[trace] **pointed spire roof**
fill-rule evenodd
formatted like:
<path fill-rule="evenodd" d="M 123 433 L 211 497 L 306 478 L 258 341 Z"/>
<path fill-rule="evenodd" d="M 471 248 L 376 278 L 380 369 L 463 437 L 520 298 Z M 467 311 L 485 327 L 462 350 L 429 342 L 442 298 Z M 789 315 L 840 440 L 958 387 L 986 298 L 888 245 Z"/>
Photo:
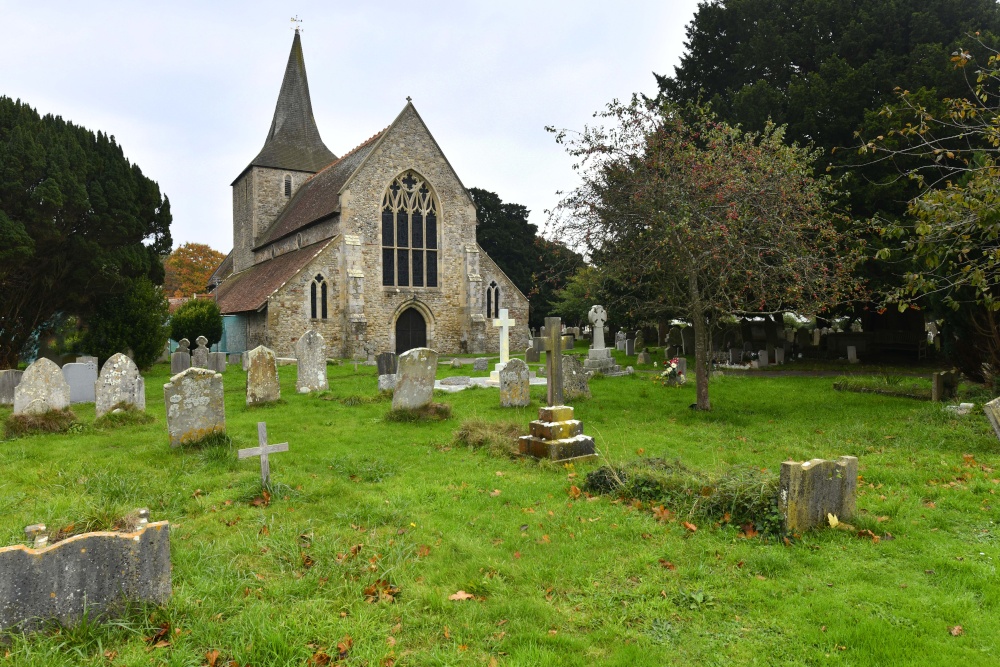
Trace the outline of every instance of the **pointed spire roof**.
<path fill-rule="evenodd" d="M 299 30 L 296 29 L 292 46 L 267 139 L 260 153 L 251 161 L 250 166 L 258 166 L 309 172 L 316 172 L 337 159 L 322 141 L 313 115 Z"/>

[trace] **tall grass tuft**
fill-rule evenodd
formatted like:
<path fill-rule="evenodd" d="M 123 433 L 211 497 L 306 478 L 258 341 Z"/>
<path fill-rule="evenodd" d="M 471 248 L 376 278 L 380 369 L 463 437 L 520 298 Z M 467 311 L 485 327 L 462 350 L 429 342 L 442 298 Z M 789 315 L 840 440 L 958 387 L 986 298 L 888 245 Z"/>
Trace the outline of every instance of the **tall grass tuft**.
<path fill-rule="evenodd" d="M 5 422 L 5 438 L 10 439 L 38 433 L 58 433 L 68 431 L 77 421 L 77 417 L 73 411 L 67 408 L 62 410 L 52 410 L 40 415 L 26 414 L 17 415 L 13 414 L 9 416 Z"/>
<path fill-rule="evenodd" d="M 508 457 L 515 457 L 518 453 L 517 442 L 519 437 L 527 434 L 523 424 L 512 422 L 494 422 L 476 418 L 464 421 L 459 428 L 453 435 L 453 445 L 458 446 L 465 446 L 474 450 L 479 449 L 484 449 L 492 456 L 501 458 Z"/>

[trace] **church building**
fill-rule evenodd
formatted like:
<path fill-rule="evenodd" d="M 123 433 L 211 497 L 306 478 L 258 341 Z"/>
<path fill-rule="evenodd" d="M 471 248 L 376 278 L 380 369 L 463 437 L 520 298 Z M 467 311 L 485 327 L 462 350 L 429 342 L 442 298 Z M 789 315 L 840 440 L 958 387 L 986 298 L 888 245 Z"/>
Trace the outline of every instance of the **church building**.
<path fill-rule="evenodd" d="M 324 335 L 330 357 L 367 358 L 384 351 L 402 352 L 415 347 L 430 347 L 442 353 L 490 353 L 499 350 L 499 328 L 492 325 L 502 307 L 518 323 L 511 331 L 510 349 L 524 349 L 528 343 L 528 300 L 476 243 L 476 210 L 471 197 L 410 100 L 390 125 L 338 158 L 323 143 L 313 115 L 300 36 L 296 31 L 271 125 L 263 148 L 233 182 L 233 249 L 213 275 L 210 287 L 226 320 L 227 347 L 231 352 L 267 345 L 280 356 L 293 356 L 296 340 L 310 328 Z"/>

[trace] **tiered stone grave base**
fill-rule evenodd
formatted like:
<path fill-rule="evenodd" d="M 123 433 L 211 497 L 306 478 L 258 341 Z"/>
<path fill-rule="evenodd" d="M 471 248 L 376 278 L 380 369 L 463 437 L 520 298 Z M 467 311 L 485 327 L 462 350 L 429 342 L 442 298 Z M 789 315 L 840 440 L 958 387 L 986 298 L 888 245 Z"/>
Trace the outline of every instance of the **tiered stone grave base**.
<path fill-rule="evenodd" d="M 622 375 L 624 374 L 620 366 L 615 363 L 609 348 L 602 349 L 589 349 L 588 356 L 584 361 L 584 366 L 588 371 L 597 372 L 607 376 Z"/>
<path fill-rule="evenodd" d="M 569 406 L 551 406 L 539 408 L 539 419 L 530 423 L 530 435 L 519 438 L 519 450 L 522 455 L 528 455 L 538 459 L 545 458 L 555 461 L 561 461 L 596 458 L 595 444 L 593 438 L 583 434 L 582 422 L 573 418 L 573 408 Z"/>

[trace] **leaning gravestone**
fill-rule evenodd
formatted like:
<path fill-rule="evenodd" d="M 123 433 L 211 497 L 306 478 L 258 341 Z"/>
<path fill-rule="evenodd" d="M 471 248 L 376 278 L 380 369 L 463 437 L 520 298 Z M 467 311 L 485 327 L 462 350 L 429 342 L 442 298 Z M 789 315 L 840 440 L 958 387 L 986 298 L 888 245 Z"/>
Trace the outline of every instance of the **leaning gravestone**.
<path fill-rule="evenodd" d="M 139 410 L 145 410 L 145 401 L 144 380 L 134 362 L 124 354 L 118 353 L 109 358 L 105 363 L 97 380 L 95 393 L 96 403 L 95 407 L 96 417 L 100 417 L 112 410 L 122 402 Z"/>
<path fill-rule="evenodd" d="M 191 368 L 172 377 L 169 383 L 164 385 L 164 396 L 166 408 L 167 425 L 171 448 L 201 440 L 214 433 L 225 433 L 225 414 L 223 380 L 222 375 L 208 369 Z"/>
<path fill-rule="evenodd" d="M 565 400 L 570 400 L 582 397 L 590 397 L 591 393 L 589 387 L 589 375 L 577 357 L 569 355 L 563 355 L 562 362 L 563 396 Z"/>
<path fill-rule="evenodd" d="M 191 353 L 191 364 L 193 367 L 204 368 L 210 368 L 209 363 L 209 357 L 210 351 L 207 346 L 208 340 L 205 336 L 199 336 L 196 340 L 197 348 Z"/>
<path fill-rule="evenodd" d="M 431 403 L 433 392 L 438 356 L 437 352 L 428 348 L 414 348 L 399 356 L 398 360 L 397 381 L 393 396 L 392 410 L 406 409 L 419 409 Z"/>
<path fill-rule="evenodd" d="M 85 403 L 91 403 L 95 401 L 95 384 L 97 380 L 97 364 L 96 360 L 92 362 L 76 363 L 68 363 L 63 366 L 62 372 L 70 388 L 70 404 Z"/>
<path fill-rule="evenodd" d="M 20 370 L 4 370 L 0 372 L 0 405 L 13 405 L 15 389 L 20 382 L 24 372 Z"/>
<path fill-rule="evenodd" d="M 785 531 L 799 532 L 828 523 L 828 513 L 845 522 L 855 514 L 858 467 L 858 458 L 851 456 L 841 456 L 837 461 L 814 459 L 803 463 L 787 461 L 781 465 L 778 508 L 783 518 Z"/>
<path fill-rule="evenodd" d="M 540 353 L 536 350 L 534 345 L 527 347 L 525 353 L 525 359 L 526 363 L 539 363 L 540 359 Z"/>
<path fill-rule="evenodd" d="M 378 371 L 378 375 L 393 375 L 397 372 L 398 364 L 398 359 L 396 354 L 391 352 L 386 352 L 378 354 L 375 359 Z"/>
<path fill-rule="evenodd" d="M 46 358 L 40 358 L 30 365 L 24 372 L 20 382 L 15 388 L 14 393 L 13 411 L 14 415 L 27 414 L 44 414 L 53 410 L 63 410 L 70 406 L 70 387 L 58 365 Z"/>
<path fill-rule="evenodd" d="M 528 365 L 519 359 L 512 359 L 499 371 L 500 393 L 500 406 L 505 407 L 523 407 L 530 404 L 530 379 Z"/>
<path fill-rule="evenodd" d="M 179 346 L 177 350 L 171 354 L 171 373 L 174 375 L 178 374 L 191 367 L 191 355 L 189 349 L 190 343 L 188 339 L 184 338 L 179 341 Z"/>
<path fill-rule="evenodd" d="M 246 405 L 254 405 L 277 401 L 280 399 L 280 384 L 277 369 L 277 362 L 274 352 L 265 346 L 259 346 L 248 353 L 248 370 L 246 400 Z"/>
<path fill-rule="evenodd" d="M 484 371 L 488 370 L 488 364 L 489 360 L 484 357 L 482 358 L 475 358 L 473 366 L 473 370 L 478 371 Z"/>
<path fill-rule="evenodd" d="M 296 343 L 297 373 L 296 389 L 298 393 L 308 393 L 312 391 L 323 391 L 328 389 L 325 342 L 323 336 L 314 330 L 308 330 Z"/>
<path fill-rule="evenodd" d="M 984 404 L 984 411 L 990 424 L 991 424 L 997 437 L 1000 438 L 1000 398 L 996 398 Z"/>

